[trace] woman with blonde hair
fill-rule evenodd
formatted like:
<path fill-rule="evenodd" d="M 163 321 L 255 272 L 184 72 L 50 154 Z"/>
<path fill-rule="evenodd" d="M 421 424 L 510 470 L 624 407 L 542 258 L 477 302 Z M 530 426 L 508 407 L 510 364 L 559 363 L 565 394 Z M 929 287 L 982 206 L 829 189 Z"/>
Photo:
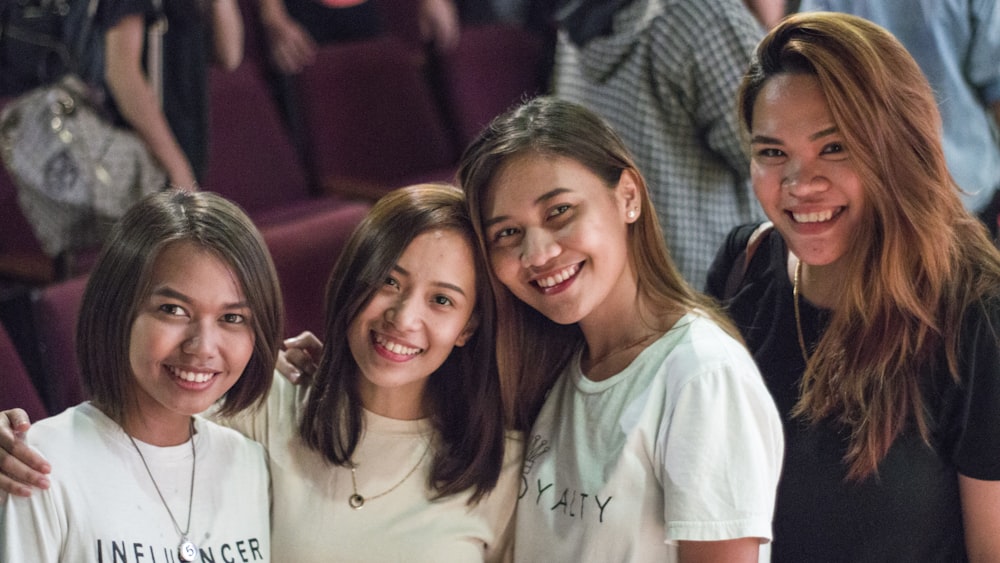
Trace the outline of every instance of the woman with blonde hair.
<path fill-rule="evenodd" d="M 978 219 L 966 212 L 945 163 L 940 140 L 940 120 L 933 93 L 913 59 L 889 32 L 863 19 L 842 14 L 812 13 L 787 18 L 764 38 L 739 93 L 739 110 L 751 145 L 753 189 L 775 229 L 760 231 L 751 225 L 735 229 L 717 258 L 709 279 L 709 292 L 725 299 L 784 417 L 787 447 L 775 518 L 774 561 L 996 561 L 1000 554 L 1000 393 L 1000 352 L 997 329 L 1000 324 L 1000 256 Z"/>

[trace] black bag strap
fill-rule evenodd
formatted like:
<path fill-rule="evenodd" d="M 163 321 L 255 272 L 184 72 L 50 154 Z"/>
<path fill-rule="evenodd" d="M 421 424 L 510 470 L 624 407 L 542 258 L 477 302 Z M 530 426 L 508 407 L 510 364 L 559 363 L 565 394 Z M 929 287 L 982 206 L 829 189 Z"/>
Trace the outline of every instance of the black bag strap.
<path fill-rule="evenodd" d="M 746 245 L 734 259 L 732 267 L 726 281 L 724 296 L 727 300 L 732 298 L 743 283 L 747 270 L 755 252 L 762 242 L 773 228 L 773 223 L 770 221 L 765 221 L 756 227 L 751 233 Z"/>

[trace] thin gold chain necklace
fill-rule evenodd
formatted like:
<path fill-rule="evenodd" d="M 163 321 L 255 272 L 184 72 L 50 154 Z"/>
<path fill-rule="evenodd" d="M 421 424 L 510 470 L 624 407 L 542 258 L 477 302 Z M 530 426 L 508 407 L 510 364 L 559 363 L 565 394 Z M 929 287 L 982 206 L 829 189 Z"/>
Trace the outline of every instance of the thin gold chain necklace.
<path fill-rule="evenodd" d="M 654 333 L 648 334 L 636 340 L 626 344 L 625 346 L 613 349 L 596 360 L 592 360 L 589 367 L 592 369 L 614 356 L 632 349 L 656 337 L 657 338 L 661 335 L 655 331 Z"/>
<path fill-rule="evenodd" d="M 381 493 L 367 497 L 361 495 L 358 491 L 356 479 L 356 472 L 357 464 L 352 463 L 351 472 L 353 493 L 348 500 L 349 504 L 352 509 L 359 510 L 364 506 L 367 501 L 372 501 L 382 497 L 392 492 L 400 486 L 414 473 L 424 460 L 430 450 L 430 441 L 417 463 L 403 476 L 403 478 L 394 485 Z"/>
<path fill-rule="evenodd" d="M 800 304 L 800 291 L 799 286 L 802 267 L 802 262 L 800 259 L 796 265 L 793 278 L 793 295 L 794 313 L 796 325 L 798 341 L 804 362 L 808 365 L 809 359 L 809 355 L 806 347 L 801 323 Z"/>
<path fill-rule="evenodd" d="M 194 562 L 198 554 L 198 548 L 188 537 L 191 524 L 191 517 L 193 509 L 193 494 L 196 465 L 196 453 L 193 436 L 194 422 L 192 418 L 189 423 L 189 440 L 191 444 L 192 458 L 192 465 L 189 495 L 189 503 L 186 528 L 182 531 L 163 495 L 142 453 L 134 439 L 127 431 L 125 432 L 140 458 L 163 505 L 166 509 L 175 529 L 180 536 L 178 547 L 178 558 L 184 562 Z"/>

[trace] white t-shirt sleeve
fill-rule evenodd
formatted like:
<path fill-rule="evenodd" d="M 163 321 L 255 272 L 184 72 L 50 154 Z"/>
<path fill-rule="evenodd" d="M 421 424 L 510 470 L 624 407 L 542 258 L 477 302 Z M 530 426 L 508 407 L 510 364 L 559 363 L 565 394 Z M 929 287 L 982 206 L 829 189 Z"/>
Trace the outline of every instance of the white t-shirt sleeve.
<path fill-rule="evenodd" d="M 680 540 L 707 541 L 754 537 L 770 541 L 775 494 L 783 452 L 783 433 L 774 404 L 749 356 L 736 361 L 708 366 L 681 387 L 669 417 L 658 438 L 657 459 L 663 485 L 667 542 L 673 543 Z"/>

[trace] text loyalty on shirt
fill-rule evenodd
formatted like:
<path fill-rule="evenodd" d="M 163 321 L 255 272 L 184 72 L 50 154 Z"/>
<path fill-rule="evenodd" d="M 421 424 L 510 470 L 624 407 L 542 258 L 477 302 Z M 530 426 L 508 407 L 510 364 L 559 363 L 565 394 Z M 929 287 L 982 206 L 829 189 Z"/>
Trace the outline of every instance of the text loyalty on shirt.
<path fill-rule="evenodd" d="M 556 512 L 560 511 L 565 517 L 584 519 L 597 517 L 598 522 L 603 523 L 605 509 L 613 497 L 609 496 L 602 500 L 599 496 L 573 490 L 567 488 L 559 489 L 555 487 L 555 483 L 543 483 L 540 479 L 536 479 L 535 505 Z M 528 479 L 522 475 L 522 483 L 518 501 L 522 503 L 529 490 Z"/>
<path fill-rule="evenodd" d="M 97 539 L 96 544 L 97 563 L 179 563 L 177 546 L 166 547 L 122 540 L 118 541 L 112 540 L 108 541 Z M 254 561 L 267 561 L 267 554 L 262 553 L 259 539 L 252 538 L 199 549 L 201 557 L 197 560 L 203 563 L 250 563 Z"/>
<path fill-rule="evenodd" d="M 594 516 L 595 511 L 599 523 L 603 523 L 605 509 L 613 497 L 609 496 L 602 501 L 596 494 L 592 495 L 567 488 L 559 489 L 555 488 L 555 483 L 543 484 L 542 479 L 535 479 L 537 495 L 535 497 L 536 506 L 547 508 L 553 512 L 560 511 L 566 517 L 583 519 Z M 539 435 L 535 434 L 527 448 L 522 468 L 521 487 L 518 498 L 521 503 L 529 491 L 529 481 L 528 477 L 532 472 L 536 462 L 550 452 L 551 448 L 548 440 Z M 596 508 L 587 509 L 587 507 L 592 501 Z M 548 500 L 543 501 L 543 497 Z"/>

